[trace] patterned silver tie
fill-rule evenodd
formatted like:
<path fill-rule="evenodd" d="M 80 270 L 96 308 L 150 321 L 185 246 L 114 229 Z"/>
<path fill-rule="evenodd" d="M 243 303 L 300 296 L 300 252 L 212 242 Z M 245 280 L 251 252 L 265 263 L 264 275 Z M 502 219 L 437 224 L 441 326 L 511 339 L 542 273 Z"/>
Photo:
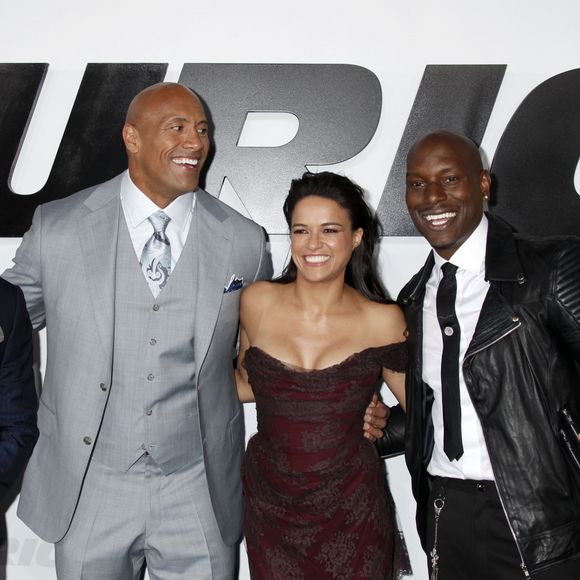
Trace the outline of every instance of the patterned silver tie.
<path fill-rule="evenodd" d="M 171 271 L 171 253 L 170 242 L 165 233 L 168 223 L 172 219 L 160 210 L 153 214 L 148 218 L 154 229 L 154 233 L 144 246 L 140 261 L 142 270 L 152 292 L 155 298 L 167 282 Z"/>

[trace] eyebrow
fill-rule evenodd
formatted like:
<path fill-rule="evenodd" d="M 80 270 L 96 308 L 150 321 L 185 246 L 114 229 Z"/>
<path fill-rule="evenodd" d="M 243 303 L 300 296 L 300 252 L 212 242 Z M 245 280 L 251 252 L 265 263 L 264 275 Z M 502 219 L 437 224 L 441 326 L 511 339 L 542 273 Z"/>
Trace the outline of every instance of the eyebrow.
<path fill-rule="evenodd" d="M 443 169 L 438 169 L 438 173 L 443 173 L 447 172 L 452 171 L 452 172 L 463 171 L 463 167 L 457 165 L 455 166 L 448 166 L 441 168 Z M 407 171 L 406 174 L 407 177 L 412 176 L 421 176 L 423 172 L 419 171 Z"/>
<path fill-rule="evenodd" d="M 168 123 L 177 121 L 184 122 L 192 122 L 189 118 L 181 116 L 176 116 L 169 118 L 167 121 Z M 195 124 L 204 124 L 209 125 L 209 121 L 205 119 L 196 122 Z"/>
<path fill-rule="evenodd" d="M 338 222 L 326 222 L 319 225 L 323 227 L 334 226 L 344 227 L 344 224 L 342 224 Z M 292 223 L 292 228 L 297 227 L 308 227 L 308 225 L 306 224 L 298 223 L 294 223 L 293 225 Z"/>

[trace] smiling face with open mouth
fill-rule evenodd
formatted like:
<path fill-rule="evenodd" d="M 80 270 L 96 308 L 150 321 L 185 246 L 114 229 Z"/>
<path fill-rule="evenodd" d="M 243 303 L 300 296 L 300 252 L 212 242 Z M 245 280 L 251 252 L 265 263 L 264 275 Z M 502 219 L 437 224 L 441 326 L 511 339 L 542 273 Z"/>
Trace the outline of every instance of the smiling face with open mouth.
<path fill-rule="evenodd" d="M 479 153 L 475 145 L 459 135 L 440 131 L 429 135 L 412 147 L 407 159 L 406 192 L 406 202 L 412 221 L 417 229 L 443 258 L 448 260 L 477 227 L 482 218 L 484 202 L 489 197 L 490 185 L 490 174 L 483 169 Z"/>
<path fill-rule="evenodd" d="M 208 123 L 203 106 L 197 96 L 184 86 L 173 84 L 154 86 L 149 93 L 145 91 L 132 103 L 123 132 L 129 160 L 129 172 L 134 183 L 161 208 L 165 207 L 179 196 L 198 188 L 200 172 L 207 157 L 209 146 Z"/>
<path fill-rule="evenodd" d="M 344 277 L 346 268 L 354 250 L 361 242 L 363 233 L 361 228 L 353 231 L 349 213 L 334 200 L 312 195 L 304 198 L 297 203 L 292 214 L 291 235 L 291 246 L 292 258 L 297 268 L 299 275 L 310 281 L 326 281 Z"/>

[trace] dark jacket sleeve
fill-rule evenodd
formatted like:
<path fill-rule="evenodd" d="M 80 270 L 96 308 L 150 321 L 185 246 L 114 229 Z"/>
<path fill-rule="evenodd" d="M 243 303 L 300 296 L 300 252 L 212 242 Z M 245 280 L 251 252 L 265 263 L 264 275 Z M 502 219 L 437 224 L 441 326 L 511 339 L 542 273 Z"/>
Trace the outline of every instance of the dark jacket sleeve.
<path fill-rule="evenodd" d="M 16 479 L 31 453 L 38 436 L 37 422 L 37 398 L 35 389 L 33 367 L 32 331 L 23 295 L 20 289 L 0 279 L 0 325 L 1 331 L 0 340 L 0 499 Z"/>
<path fill-rule="evenodd" d="M 383 436 L 375 442 L 377 448 L 380 456 L 383 459 L 402 454 L 404 452 L 405 440 L 405 422 L 406 420 L 405 413 L 399 404 L 390 409 L 391 411 Z"/>
<path fill-rule="evenodd" d="M 577 361 L 580 363 L 580 241 L 570 239 L 564 245 L 557 258 L 557 263 L 553 270 L 555 272 L 552 287 L 553 299 L 549 302 L 550 308 L 550 323 L 552 327 Z"/>

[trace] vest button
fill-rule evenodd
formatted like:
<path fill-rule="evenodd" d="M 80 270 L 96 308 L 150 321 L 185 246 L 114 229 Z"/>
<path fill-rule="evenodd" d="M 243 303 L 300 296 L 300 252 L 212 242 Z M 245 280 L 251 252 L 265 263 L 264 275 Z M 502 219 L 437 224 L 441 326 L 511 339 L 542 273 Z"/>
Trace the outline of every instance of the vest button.
<path fill-rule="evenodd" d="M 153 310 L 157 312 L 159 310 L 160 306 L 158 304 L 154 304 L 153 306 Z"/>
<path fill-rule="evenodd" d="M 153 409 L 147 409 L 145 412 L 145 413 L 147 416 L 151 416 L 153 411 L 151 410 Z"/>
<path fill-rule="evenodd" d="M 513 315 L 512 318 L 512 322 L 516 323 L 519 322 L 519 316 L 515 315 Z"/>
<path fill-rule="evenodd" d="M 155 338 L 151 338 L 149 342 L 151 346 L 155 346 L 157 344 L 157 340 Z"/>
<path fill-rule="evenodd" d="M 104 383 L 100 383 L 100 389 L 103 391 L 107 391 L 107 385 Z"/>
<path fill-rule="evenodd" d="M 86 435 L 83 439 L 83 441 L 86 445 L 90 445 L 92 444 L 92 440 L 91 437 L 87 436 Z"/>
<path fill-rule="evenodd" d="M 155 375 L 151 373 L 147 375 L 147 380 L 149 381 L 153 381 L 155 379 Z"/>

